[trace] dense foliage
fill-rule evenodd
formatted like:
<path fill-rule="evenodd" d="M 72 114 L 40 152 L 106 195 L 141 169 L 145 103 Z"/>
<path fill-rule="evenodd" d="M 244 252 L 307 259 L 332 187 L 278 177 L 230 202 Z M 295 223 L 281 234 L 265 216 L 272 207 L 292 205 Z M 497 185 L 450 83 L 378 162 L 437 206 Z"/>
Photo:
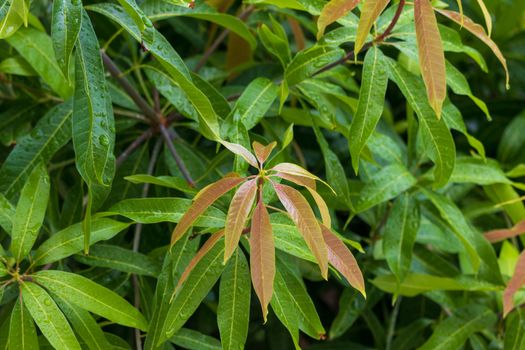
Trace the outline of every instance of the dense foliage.
<path fill-rule="evenodd" d="M 122 0 L 105 2 L 85 0 L 0 0 L 0 349 L 324 349 L 525 349 L 525 205 L 525 113 L 525 2 L 521 0 L 406 1 L 402 0 Z"/>

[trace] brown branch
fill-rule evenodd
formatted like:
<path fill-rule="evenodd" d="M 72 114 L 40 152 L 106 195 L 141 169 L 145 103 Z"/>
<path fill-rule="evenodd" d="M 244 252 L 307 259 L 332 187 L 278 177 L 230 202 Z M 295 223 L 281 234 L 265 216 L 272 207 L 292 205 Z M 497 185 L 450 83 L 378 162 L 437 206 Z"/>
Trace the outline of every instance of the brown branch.
<path fill-rule="evenodd" d="M 125 160 L 139 147 L 147 140 L 152 137 L 155 133 L 155 128 L 152 127 L 145 131 L 130 144 L 118 157 L 116 161 L 116 167 L 120 167 Z"/>
<path fill-rule="evenodd" d="M 172 139 L 168 130 L 165 125 L 159 124 L 160 133 L 164 139 L 165 143 L 169 150 L 183 176 L 186 181 L 191 187 L 195 187 L 195 183 L 191 176 L 182 159 L 175 148 L 173 144 Z"/>
<path fill-rule="evenodd" d="M 390 23 L 383 33 L 364 45 L 361 51 L 364 51 L 369 48 L 375 44 L 382 42 L 389 36 L 397 23 L 399 19 L 405 5 L 406 0 L 400 0 L 396 11 Z M 350 60 L 355 60 L 354 50 L 349 52 L 342 58 L 325 66 L 313 74 L 314 77 Z"/>

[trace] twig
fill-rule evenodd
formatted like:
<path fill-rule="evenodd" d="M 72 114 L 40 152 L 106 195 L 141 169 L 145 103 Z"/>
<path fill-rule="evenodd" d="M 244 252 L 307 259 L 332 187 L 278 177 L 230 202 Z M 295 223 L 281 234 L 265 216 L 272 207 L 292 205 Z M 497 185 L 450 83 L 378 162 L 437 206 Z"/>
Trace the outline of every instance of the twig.
<path fill-rule="evenodd" d="M 372 46 L 385 40 L 391 33 L 398 21 L 405 5 L 406 0 L 400 0 L 396 11 L 390 23 L 383 33 L 364 45 L 361 51 L 364 51 Z M 355 59 L 354 50 L 349 52 L 342 58 L 325 66 L 312 75 L 315 76 L 325 72 L 339 65 L 344 63 L 349 60 Z"/>
<path fill-rule="evenodd" d="M 390 321 L 388 327 L 387 333 L 385 350 L 391 350 L 392 340 L 395 332 L 398 315 L 401 301 L 403 297 L 399 296 L 394 306 L 394 308 L 391 314 Z"/>
<path fill-rule="evenodd" d="M 225 29 L 220 33 L 212 44 L 206 50 L 203 55 L 194 68 L 194 72 L 198 72 L 205 65 L 209 58 L 216 50 L 219 46 L 226 38 L 230 31 L 231 30 Z M 239 19 L 245 21 L 253 11 L 255 7 L 254 5 L 250 5 L 239 15 Z"/>
<path fill-rule="evenodd" d="M 155 133 L 155 128 L 151 127 L 134 140 L 118 157 L 116 161 L 116 167 L 120 167 L 123 162 L 139 147 L 147 140 L 152 137 Z"/>
<path fill-rule="evenodd" d="M 162 136 L 168 148 L 184 178 L 191 187 L 195 187 L 195 183 L 192 178 L 182 159 L 175 148 L 173 144 L 172 139 L 168 130 L 163 124 L 159 124 L 159 128 Z"/>

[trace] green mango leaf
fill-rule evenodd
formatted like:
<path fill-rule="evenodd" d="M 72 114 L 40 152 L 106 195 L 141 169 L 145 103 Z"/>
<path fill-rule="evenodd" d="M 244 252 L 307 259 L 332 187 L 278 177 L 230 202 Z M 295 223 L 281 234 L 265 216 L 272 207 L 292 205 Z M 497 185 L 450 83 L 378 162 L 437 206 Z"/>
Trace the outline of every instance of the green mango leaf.
<path fill-rule="evenodd" d="M 286 68 L 291 59 L 291 53 L 288 41 L 286 35 L 282 35 L 284 31 L 282 27 L 276 20 L 272 21 L 273 31 L 265 24 L 263 24 L 259 27 L 257 32 L 258 36 L 266 50 L 279 60 L 283 68 Z"/>
<path fill-rule="evenodd" d="M 124 179 L 134 184 L 152 184 L 156 185 L 170 188 L 194 195 L 198 192 L 195 188 L 190 187 L 185 180 L 175 176 L 153 176 L 145 174 L 134 174 L 136 175 L 126 176 Z"/>
<path fill-rule="evenodd" d="M 33 275 L 33 279 L 38 283 L 60 297 L 72 303 L 81 308 L 99 315 L 113 322 L 127 326 L 145 330 L 148 328 L 146 320 L 138 310 L 137 310 L 124 299 L 114 292 L 80 275 L 68 272 L 50 270 L 38 271 Z"/>
<path fill-rule="evenodd" d="M 21 286 L 22 297 L 26 308 L 44 336 L 54 349 L 61 350 L 82 350 L 70 326 L 65 317 L 51 297 L 44 289 L 37 284 L 32 282 L 24 282 Z"/>
<path fill-rule="evenodd" d="M 160 267 L 155 260 L 143 254 L 114 245 L 97 244 L 92 247 L 89 255 L 77 255 L 75 259 L 86 265 L 113 269 L 119 271 L 148 276 L 157 277 L 160 272 Z"/>
<path fill-rule="evenodd" d="M 29 350 L 38 349 L 38 340 L 34 323 L 28 311 L 25 306 L 21 304 L 20 299 L 18 299 L 11 313 L 9 325 L 9 347 L 12 349 Z"/>
<path fill-rule="evenodd" d="M 383 250 L 388 264 L 391 270 L 399 281 L 403 281 L 410 268 L 412 257 L 412 253 L 420 223 L 420 214 L 417 200 L 406 193 L 397 198 L 393 206 L 384 230 Z"/>
<path fill-rule="evenodd" d="M 317 261 L 308 247 L 303 237 L 288 215 L 281 213 L 273 213 L 270 217 L 274 239 L 275 247 L 280 250 L 289 254 L 308 261 L 316 263 Z"/>
<path fill-rule="evenodd" d="M 480 185 L 487 185 L 499 183 L 512 184 L 512 181 L 509 180 L 501 169 L 497 161 L 490 159 L 483 160 L 471 157 L 458 157 L 456 160 L 456 165 L 449 182 L 462 183 L 472 183 Z"/>
<path fill-rule="evenodd" d="M 374 131 L 379 120 L 383 112 L 385 96 L 388 82 L 388 77 L 387 66 L 383 54 L 378 48 L 374 46 L 367 52 L 364 62 L 362 83 L 359 96 L 359 101 L 356 113 L 352 121 L 348 137 L 351 157 L 352 159 L 352 165 L 356 174 L 358 173 L 359 163 L 360 156 L 369 139 Z"/>
<path fill-rule="evenodd" d="M 219 302 L 217 312 L 217 319 L 221 337 L 222 349 L 244 349 L 248 332 L 250 309 L 251 286 L 250 279 L 250 272 L 247 261 L 241 249 L 237 248 L 235 252 L 230 259 L 221 277 L 219 295 Z M 176 336 L 181 332 L 179 331 Z"/>
<path fill-rule="evenodd" d="M 23 0 L 16 0 L 12 1 L 4 1 L 0 6 L 0 39 L 5 39 L 12 35 L 21 27 L 23 23 L 23 18 L 19 14 L 20 4 Z"/>
<path fill-rule="evenodd" d="M 36 240 L 44 219 L 48 202 L 50 187 L 49 178 L 45 166 L 40 163 L 33 170 L 23 188 L 17 205 L 15 214 L 13 218 L 12 235 L 10 250 L 13 254 L 18 263 L 27 256 Z"/>
<path fill-rule="evenodd" d="M 81 223 L 77 223 L 66 228 L 52 235 L 49 239 L 42 243 L 36 251 L 33 258 L 33 262 L 36 266 L 43 265 L 58 261 L 81 251 L 84 245 L 83 228 Z M 104 241 L 110 239 L 123 230 L 129 227 L 131 223 L 124 223 L 105 218 L 97 218 L 92 220 L 91 225 L 90 246 L 100 241 Z"/>
<path fill-rule="evenodd" d="M 456 349 L 461 348 L 470 335 L 483 330 L 493 325 L 497 320 L 497 316 L 489 309 L 480 305 L 470 305 L 458 310 L 454 315 L 449 317 L 443 321 L 437 326 L 429 340 L 418 349 L 425 350 L 435 350 Z"/>
<path fill-rule="evenodd" d="M 2 165 L 0 169 L 0 176 L 3 180 L 0 184 L 0 192 L 4 193 L 10 198 L 22 188 L 24 182 L 28 177 L 32 170 L 41 162 L 45 164 L 48 163 L 55 153 L 61 149 L 71 138 L 71 125 L 72 105 L 71 101 L 69 101 L 58 105 L 49 110 L 38 122 L 31 133 L 21 139 Z"/>
<path fill-rule="evenodd" d="M 215 338 L 209 336 L 197 331 L 186 328 L 181 328 L 175 335 L 170 338 L 170 342 L 178 346 L 191 350 L 218 350 L 223 349 L 221 346 L 221 342 Z"/>
<path fill-rule="evenodd" d="M 9 57 L 0 62 L 0 72 L 16 75 L 23 76 L 29 76 L 27 77 L 37 76 L 38 74 L 25 59 L 20 56 L 16 56 L 12 57 Z"/>
<path fill-rule="evenodd" d="M 16 212 L 15 208 L 11 203 L 11 202 L 6 199 L 4 195 L 0 193 L 0 226 L 9 234 L 11 234 L 12 228 L 12 221 L 14 217 Z"/>
<path fill-rule="evenodd" d="M 506 317 L 505 326 L 504 349 L 513 350 L 520 350 L 524 349 L 525 345 L 525 332 L 524 311 L 520 308 L 512 312 Z"/>
<path fill-rule="evenodd" d="M 74 47 L 80 31 L 82 18 L 82 2 L 77 0 L 58 0 L 53 2 L 51 31 L 51 37 L 55 54 L 64 76 L 69 77 L 71 57 Z"/>
<path fill-rule="evenodd" d="M 329 333 L 330 339 L 334 339 L 343 335 L 355 323 L 366 307 L 366 301 L 362 295 L 356 289 L 350 288 L 345 288 L 339 300 L 339 310 L 330 328 Z"/>
<path fill-rule="evenodd" d="M 315 46 L 310 49 L 298 53 L 287 66 L 285 72 L 285 76 L 288 86 L 293 86 L 310 77 L 316 72 L 327 64 L 332 63 L 343 57 L 344 53 L 342 49 L 325 46 Z"/>

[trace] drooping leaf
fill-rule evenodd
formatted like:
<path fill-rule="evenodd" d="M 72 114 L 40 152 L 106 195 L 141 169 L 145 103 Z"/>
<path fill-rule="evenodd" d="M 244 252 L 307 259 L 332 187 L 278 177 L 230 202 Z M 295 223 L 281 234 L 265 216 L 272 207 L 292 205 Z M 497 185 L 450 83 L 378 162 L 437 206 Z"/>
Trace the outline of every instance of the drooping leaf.
<path fill-rule="evenodd" d="M 363 47 L 373 25 L 376 20 L 386 7 L 389 4 L 390 0 L 365 0 L 362 8 L 358 26 L 356 36 L 354 47 L 354 54 L 356 57 Z"/>
<path fill-rule="evenodd" d="M 41 162 L 33 170 L 23 188 L 17 205 L 15 214 L 13 218 L 12 234 L 11 235 L 12 239 L 10 249 L 18 263 L 23 260 L 30 251 L 37 238 L 40 229 L 44 219 L 48 202 L 50 187 L 47 170 Z"/>
<path fill-rule="evenodd" d="M 525 252 L 521 252 L 520 256 L 516 265 L 515 271 L 504 292 L 503 297 L 503 306 L 504 316 L 508 315 L 508 314 L 514 307 L 514 296 L 519 289 L 525 284 Z"/>
<path fill-rule="evenodd" d="M 275 254 L 274 243 L 270 221 L 270 218 L 261 197 L 258 202 L 252 219 L 252 223 L 250 239 L 250 267 L 253 286 L 261 305 L 264 322 L 266 323 L 268 311 L 268 305 L 272 298 L 275 273 Z"/>
<path fill-rule="evenodd" d="M 144 330 L 148 328 L 147 323 L 141 313 L 120 296 L 114 292 L 80 275 L 68 272 L 52 270 L 45 270 L 37 272 L 33 275 L 33 279 L 38 283 L 57 295 L 81 308 L 99 315 L 112 321 L 119 324 Z"/>
<path fill-rule="evenodd" d="M 487 29 L 487 33 L 490 38 L 492 31 L 492 20 L 491 15 L 484 2 L 484 0 L 477 0 L 477 2 L 483 14 L 483 15 Z"/>
<path fill-rule="evenodd" d="M 73 0 L 59 0 L 53 2 L 51 32 L 51 36 L 54 50 L 58 63 L 67 78 L 69 75 L 70 60 L 74 47 L 75 43 L 80 32 L 82 16 L 82 2 Z"/>
<path fill-rule="evenodd" d="M 9 349 L 32 350 L 38 348 L 38 340 L 35 327 L 32 319 L 28 311 L 19 298 L 15 304 L 11 314 L 9 325 Z"/>
<path fill-rule="evenodd" d="M 317 37 L 318 41 L 322 37 L 327 26 L 338 20 L 340 18 L 344 16 L 355 8 L 359 2 L 359 0 L 330 0 L 323 8 L 317 22 L 317 26 L 318 30 Z"/>
<path fill-rule="evenodd" d="M 428 99 L 431 106 L 436 113 L 437 117 L 441 117 L 442 106 L 446 96 L 446 76 L 444 52 L 438 27 L 433 8 L 431 2 L 427 0 L 414 0 L 414 14 L 421 72 L 425 83 Z"/>

